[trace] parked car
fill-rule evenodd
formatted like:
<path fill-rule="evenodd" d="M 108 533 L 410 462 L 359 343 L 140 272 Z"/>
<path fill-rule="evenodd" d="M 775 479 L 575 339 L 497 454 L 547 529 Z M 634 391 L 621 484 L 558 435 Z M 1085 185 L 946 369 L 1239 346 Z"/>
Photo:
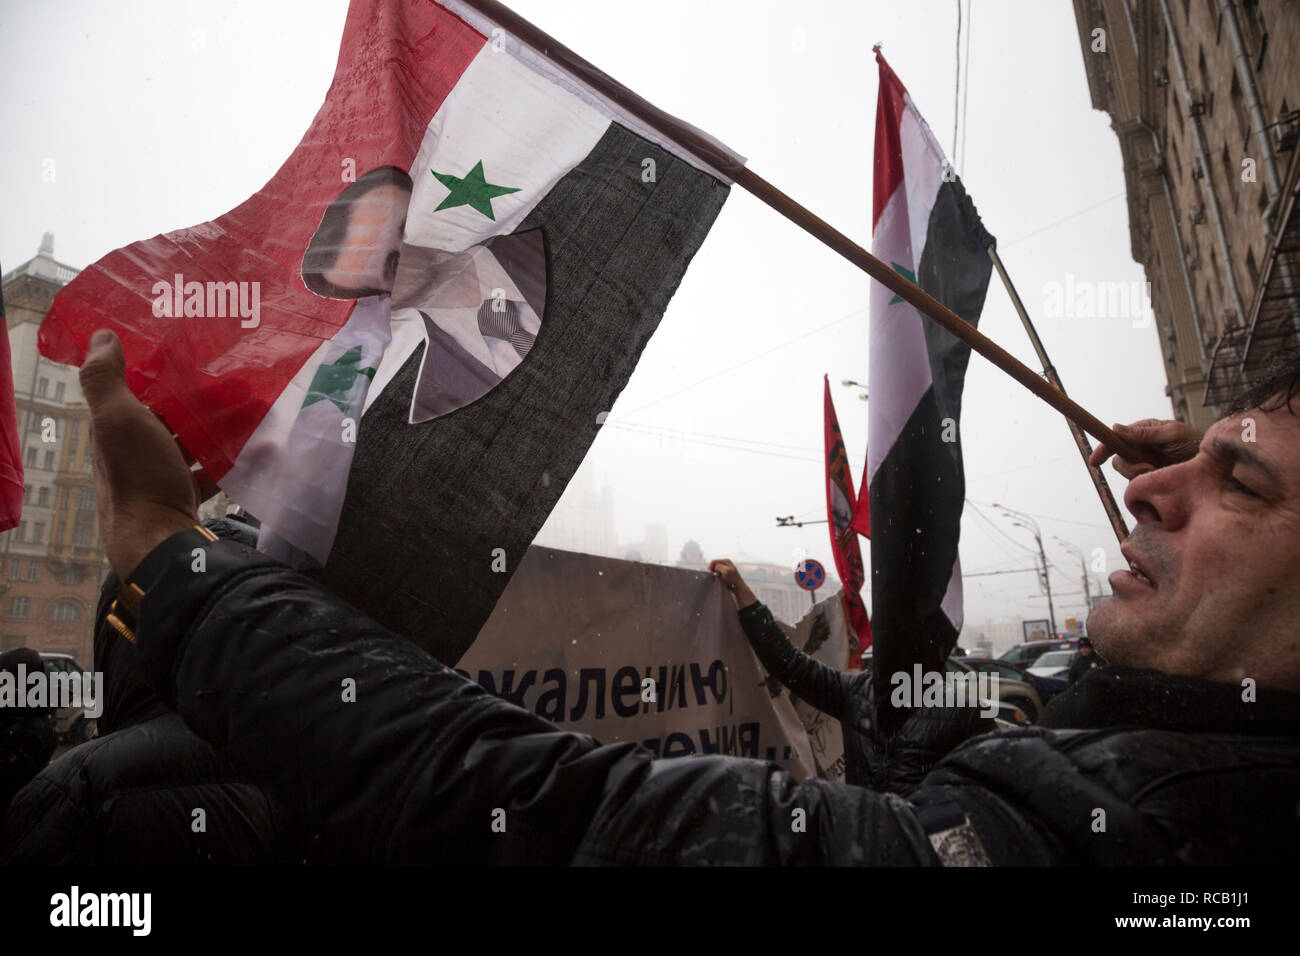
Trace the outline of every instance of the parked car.
<path fill-rule="evenodd" d="M 1068 687 L 1068 680 L 1061 678 L 1040 676 L 1030 670 L 1041 656 L 1047 653 L 1064 650 L 1074 650 L 1078 643 L 1072 639 L 1053 639 L 1049 640 L 1027 642 L 1013 648 L 1002 656 L 1000 660 L 1010 664 L 1021 671 L 1023 679 L 1034 688 L 1044 706 L 1048 705 L 1053 698 Z"/>
<path fill-rule="evenodd" d="M 1053 640 L 1034 641 L 1023 643 L 1011 649 L 1004 654 L 999 659 L 1022 669 L 1033 665 L 1037 658 L 1048 652 L 1075 648 L 1077 643 L 1074 639 L 1051 639 Z"/>
<path fill-rule="evenodd" d="M 64 707 L 54 710 L 54 724 L 61 745 L 75 746 L 97 735 L 96 719 L 86 716 L 84 707 Z M 44 652 L 40 654 L 47 674 L 52 676 L 57 673 L 85 673 L 73 657 L 66 654 Z M 94 689 L 87 686 L 82 693 L 90 693 Z"/>
<path fill-rule="evenodd" d="M 1032 723 L 1034 718 L 1022 707 L 1018 705 L 1016 695 L 1008 696 L 1010 688 L 1000 679 L 997 685 L 999 698 L 996 702 L 999 713 L 993 718 L 999 729 L 1020 726 L 1026 726 Z M 949 658 L 945 663 L 946 671 L 953 673 L 977 673 L 968 663 L 954 658 Z M 1032 689 L 1025 685 L 1025 689 L 1032 693 Z"/>
<path fill-rule="evenodd" d="M 997 701 L 998 714 L 993 718 L 999 729 L 1030 725 L 1036 717 L 1032 717 L 1024 708 L 1018 705 L 1019 701 L 1014 694 L 1009 700 L 1006 696 L 1008 688 L 1007 683 L 999 680 L 999 695 L 1001 699 Z M 973 668 L 967 663 L 951 656 L 945 663 L 945 670 L 952 673 L 974 673 Z M 862 658 L 864 668 L 870 663 L 872 654 L 869 648 Z"/>
<path fill-rule="evenodd" d="M 977 672 L 984 672 L 997 675 L 1000 700 L 1024 711 L 1030 723 L 1036 722 L 1043 706 L 1043 702 L 1038 692 L 1019 670 L 1010 664 L 994 659 L 968 656 L 956 660 Z"/>
<path fill-rule="evenodd" d="M 1078 653 L 1076 649 L 1050 651 L 1039 656 L 1030 667 L 1026 668 L 1026 673 L 1045 678 L 1059 678 L 1065 676 Z"/>
<path fill-rule="evenodd" d="M 1024 680 L 1029 683 L 1036 691 L 1045 708 L 1056 695 L 1067 689 L 1070 685 L 1065 677 L 1042 677 L 1026 672 L 1024 674 Z"/>

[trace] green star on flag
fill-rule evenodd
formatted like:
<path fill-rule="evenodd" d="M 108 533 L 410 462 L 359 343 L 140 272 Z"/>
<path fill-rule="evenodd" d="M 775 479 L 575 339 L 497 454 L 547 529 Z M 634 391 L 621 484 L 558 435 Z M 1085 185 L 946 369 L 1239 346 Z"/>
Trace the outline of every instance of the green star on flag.
<path fill-rule="evenodd" d="M 450 190 L 449 194 L 436 209 L 436 211 L 463 205 L 468 205 L 491 220 L 496 221 L 491 204 L 493 198 L 520 191 L 519 188 L 506 187 L 487 183 L 481 159 L 464 178 L 431 170 L 432 175 L 441 183 Z"/>
<path fill-rule="evenodd" d="M 891 262 L 891 266 L 895 271 L 914 284 L 916 283 L 916 277 L 914 272 L 895 262 Z M 896 294 L 888 304 L 891 305 L 903 301 L 901 297 Z"/>
<path fill-rule="evenodd" d="M 361 345 L 357 345 L 347 351 L 334 363 L 321 365 L 316 371 L 303 404 L 305 408 L 319 401 L 327 400 L 333 403 L 341 413 L 347 414 L 351 406 L 347 396 L 360 375 L 372 380 L 377 369 L 370 367 L 358 368 L 362 353 Z"/>

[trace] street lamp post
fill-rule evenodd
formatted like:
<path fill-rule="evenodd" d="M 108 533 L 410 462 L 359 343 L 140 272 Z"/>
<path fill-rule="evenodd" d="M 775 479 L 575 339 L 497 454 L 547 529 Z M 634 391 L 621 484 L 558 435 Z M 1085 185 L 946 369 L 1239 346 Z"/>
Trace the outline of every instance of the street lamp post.
<path fill-rule="evenodd" d="M 1081 566 L 1083 586 L 1088 608 L 1091 609 L 1092 604 L 1089 575 L 1085 557 L 1083 551 L 1076 546 L 1054 535 L 1056 541 L 1079 558 Z"/>
<path fill-rule="evenodd" d="M 1053 598 L 1051 589 L 1049 569 L 1047 563 L 1040 529 L 1037 523 L 1031 516 L 994 503 L 994 507 L 1010 516 L 1022 519 L 1021 521 L 1013 521 L 1013 526 L 1019 526 L 1031 531 L 1036 541 L 1042 566 L 1042 578 L 1049 605 L 1049 614 L 1051 630 L 1054 637 L 1057 633 Z"/>
<path fill-rule="evenodd" d="M 841 384 L 845 387 L 854 387 L 862 389 L 862 393 L 858 396 L 861 401 L 868 401 L 869 395 L 868 386 L 862 384 L 850 379 L 844 379 Z"/>

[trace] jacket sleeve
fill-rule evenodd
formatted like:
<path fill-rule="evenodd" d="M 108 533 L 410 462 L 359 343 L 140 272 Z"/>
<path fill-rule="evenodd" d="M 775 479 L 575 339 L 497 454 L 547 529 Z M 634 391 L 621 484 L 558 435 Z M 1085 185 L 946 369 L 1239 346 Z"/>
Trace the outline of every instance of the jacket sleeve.
<path fill-rule="evenodd" d="M 843 719 L 847 696 L 849 675 L 819 661 L 795 647 L 775 620 L 767 607 L 759 601 L 740 610 L 739 617 L 746 636 L 765 669 L 790 690 L 819 710 L 837 719 Z"/>
<path fill-rule="evenodd" d="M 933 863 L 936 859 L 909 804 L 891 795 L 809 781 L 798 783 L 772 763 L 719 756 L 659 761 L 634 742 L 603 746 L 587 735 L 568 732 L 481 689 L 375 623 L 310 580 L 236 543 L 222 540 L 207 547 L 206 571 L 192 572 L 190 551 L 179 552 L 142 600 L 136 639 L 144 667 L 162 697 L 177 708 L 189 726 L 306 821 L 309 862 L 566 863 L 570 862 L 853 863 Z"/>

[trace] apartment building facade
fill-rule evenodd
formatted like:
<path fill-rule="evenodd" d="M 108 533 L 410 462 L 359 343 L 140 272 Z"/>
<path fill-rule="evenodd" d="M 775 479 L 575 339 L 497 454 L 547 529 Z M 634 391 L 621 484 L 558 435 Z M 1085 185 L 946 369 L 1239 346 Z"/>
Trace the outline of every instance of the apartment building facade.
<path fill-rule="evenodd" d="M 84 668 L 93 664 L 93 622 L 100 583 L 108 567 L 100 541 L 95 505 L 88 410 L 79 386 L 77 368 L 44 360 L 36 349 L 39 324 L 58 290 L 77 274 L 77 270 L 53 259 L 53 237 L 46 234 L 36 257 L 0 277 L 11 351 L 16 407 L 24 470 L 24 503 L 20 526 L 0 535 L 0 649 L 27 646 L 37 650 L 72 654 Z"/>
<path fill-rule="evenodd" d="M 1074 0 L 1080 43 L 1093 106 L 1108 113 L 1120 145 L 1125 176 L 1133 257 L 1146 269 L 1175 418 L 1203 428 L 1221 416 L 1231 398 L 1259 375 L 1278 348 L 1300 345 L 1300 218 L 1296 214 L 1300 94 L 1300 4 L 1293 0 Z"/>

